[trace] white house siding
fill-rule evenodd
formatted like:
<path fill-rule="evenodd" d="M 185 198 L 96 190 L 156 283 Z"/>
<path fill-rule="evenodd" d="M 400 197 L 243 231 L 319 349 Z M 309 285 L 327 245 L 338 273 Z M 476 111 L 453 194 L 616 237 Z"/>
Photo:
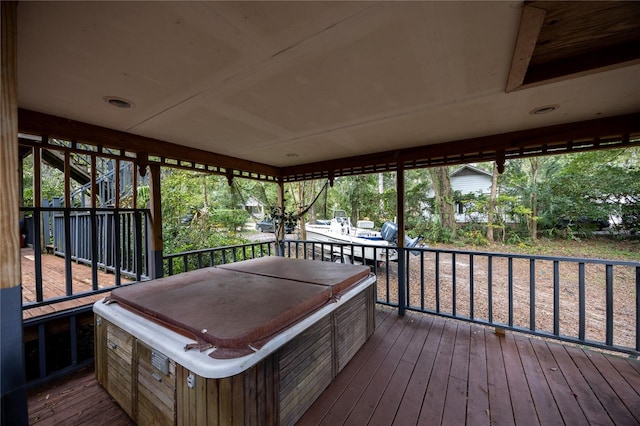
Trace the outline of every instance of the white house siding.
<path fill-rule="evenodd" d="M 491 190 L 492 177 L 489 175 L 481 174 L 473 170 L 465 168 L 458 173 L 450 177 L 453 192 L 458 191 L 463 194 L 473 194 L 477 195 L 482 194 L 490 194 Z"/>
<path fill-rule="evenodd" d="M 458 191 L 462 194 L 470 194 L 479 195 L 484 194 L 488 196 L 491 192 L 492 178 L 492 174 L 483 170 L 469 165 L 465 165 L 450 174 L 450 179 L 452 191 Z M 455 216 L 456 222 L 463 223 L 472 220 L 476 222 L 482 222 L 486 223 L 487 219 L 486 215 L 475 215 L 471 218 L 467 216 L 464 212 L 459 213 L 459 206 L 456 206 L 456 212 Z M 435 197 L 433 189 L 429 189 L 428 197 Z M 426 213 L 426 217 L 430 217 L 430 213 Z"/>

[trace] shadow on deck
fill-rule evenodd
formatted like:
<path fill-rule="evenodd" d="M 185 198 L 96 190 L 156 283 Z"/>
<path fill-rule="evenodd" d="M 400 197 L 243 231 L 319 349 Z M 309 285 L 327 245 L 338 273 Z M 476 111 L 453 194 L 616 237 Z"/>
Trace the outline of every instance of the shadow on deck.
<path fill-rule="evenodd" d="M 640 423 L 640 364 L 637 360 L 509 333 L 503 336 L 494 333 L 493 329 L 411 312 L 400 318 L 394 309 L 377 307 L 377 330 L 357 354 L 298 422 L 302 425 L 373 424 L 379 425 L 448 424 L 540 424 L 547 425 L 570 424 L 612 424 L 627 425 Z M 128 425 L 133 423 L 95 380 L 93 369 L 86 369 L 60 381 L 29 393 L 29 417 L 31 425 Z"/>

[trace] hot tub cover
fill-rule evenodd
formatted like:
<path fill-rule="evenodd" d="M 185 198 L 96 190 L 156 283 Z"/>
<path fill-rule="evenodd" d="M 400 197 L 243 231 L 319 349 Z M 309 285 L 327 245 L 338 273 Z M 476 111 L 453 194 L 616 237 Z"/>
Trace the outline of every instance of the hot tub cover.
<path fill-rule="evenodd" d="M 296 259 L 272 256 L 243 261 L 218 266 L 223 269 L 281 278 L 331 287 L 333 295 L 338 294 L 356 282 L 368 276 L 370 272 L 369 266 L 346 264 L 340 264 L 303 259 Z"/>
<path fill-rule="evenodd" d="M 359 266 L 357 271 L 350 266 L 311 261 L 301 262 L 284 258 L 276 261 L 245 261 L 235 263 L 237 270 L 219 267 L 211 267 L 113 290 L 110 299 L 135 312 L 160 323 L 173 330 L 193 338 L 201 349 L 213 346 L 217 349 L 210 354 L 213 358 L 231 358 L 246 355 L 259 348 L 276 334 L 332 300 L 336 289 L 343 290 L 368 275 L 368 268 Z M 303 279 L 306 272 L 313 281 L 307 282 L 287 278 L 292 277 Z M 285 278 L 274 276 L 279 268 Z M 332 273 L 327 273 L 327 265 L 331 265 Z M 328 278 L 325 284 L 320 283 L 322 277 Z M 254 273 L 254 269 L 262 273 Z"/>

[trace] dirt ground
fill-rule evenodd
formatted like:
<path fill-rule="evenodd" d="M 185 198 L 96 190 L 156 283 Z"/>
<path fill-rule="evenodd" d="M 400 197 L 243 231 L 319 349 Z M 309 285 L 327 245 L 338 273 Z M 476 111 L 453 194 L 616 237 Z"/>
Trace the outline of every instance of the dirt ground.
<path fill-rule="evenodd" d="M 436 254 L 431 251 L 410 257 L 408 303 L 415 307 L 484 320 L 509 324 L 509 269 L 512 277 L 512 324 L 517 327 L 529 328 L 554 333 L 555 300 L 557 296 L 558 335 L 579 337 L 580 312 L 579 303 L 581 275 L 584 282 L 584 319 L 586 340 L 606 342 L 606 285 L 608 272 L 612 278 L 613 316 L 613 345 L 634 348 L 636 336 L 636 282 L 637 266 L 615 265 L 609 268 L 604 264 L 573 261 L 561 261 L 556 264 L 551 260 L 514 259 L 510 262 L 507 257 L 476 254 L 442 253 Z M 547 253 L 543 255 L 597 258 L 604 253 L 609 260 L 638 261 L 640 244 L 630 243 L 627 250 L 620 247 L 623 243 L 615 242 L 616 252 L 594 249 L 593 243 L 563 241 L 555 249 L 550 246 L 522 248 L 520 253 L 555 250 L 557 254 Z M 397 264 L 390 264 L 388 300 L 395 302 L 397 298 Z M 463 248 L 438 246 L 434 248 L 497 253 L 506 253 L 508 247 Z M 378 273 L 378 299 L 387 298 L 386 269 Z M 554 275 L 558 281 L 558 293 L 554 293 Z M 531 306 L 535 307 L 532 319 Z M 436 269 L 439 277 L 436 282 Z"/>

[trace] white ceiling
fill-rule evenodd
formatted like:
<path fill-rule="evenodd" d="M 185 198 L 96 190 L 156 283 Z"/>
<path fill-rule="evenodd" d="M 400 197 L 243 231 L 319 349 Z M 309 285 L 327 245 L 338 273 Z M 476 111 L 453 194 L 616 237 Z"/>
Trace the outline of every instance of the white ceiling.
<path fill-rule="evenodd" d="M 19 107 L 279 167 L 300 164 L 631 113 L 640 111 L 640 64 L 513 92 L 504 93 L 521 16 L 522 2 L 221 2 L 26 2 L 18 4 L 18 95 Z M 125 98 L 135 105 L 130 109 L 117 109 L 103 100 L 109 96 Z M 558 110 L 544 115 L 531 115 L 531 109 L 550 104 L 560 105 Z"/>

